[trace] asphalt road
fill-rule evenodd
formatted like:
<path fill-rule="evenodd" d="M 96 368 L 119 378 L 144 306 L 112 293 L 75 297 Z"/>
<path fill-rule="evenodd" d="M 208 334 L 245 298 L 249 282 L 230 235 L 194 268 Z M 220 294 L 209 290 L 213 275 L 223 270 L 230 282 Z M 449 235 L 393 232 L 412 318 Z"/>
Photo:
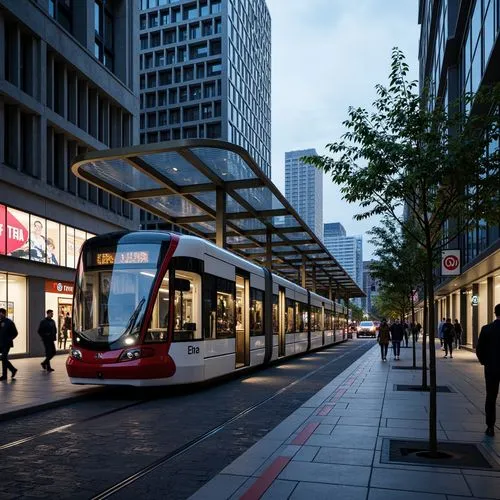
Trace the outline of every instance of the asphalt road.
<path fill-rule="evenodd" d="M 89 399 L 60 408 L 13 420 L 0 423 L 0 498 L 60 498 L 85 499 L 97 497 L 111 487 L 127 479 L 127 484 L 109 497 L 117 498 L 186 499 L 289 415 L 374 345 L 372 340 L 352 340 L 316 353 L 311 353 L 245 376 L 205 387 L 157 390 L 108 389 Z"/>

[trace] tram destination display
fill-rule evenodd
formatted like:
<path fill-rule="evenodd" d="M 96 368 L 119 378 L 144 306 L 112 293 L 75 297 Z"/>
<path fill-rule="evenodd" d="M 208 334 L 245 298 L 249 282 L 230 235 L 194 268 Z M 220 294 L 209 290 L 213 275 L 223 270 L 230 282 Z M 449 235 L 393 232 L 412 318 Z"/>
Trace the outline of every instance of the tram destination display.
<path fill-rule="evenodd" d="M 158 252 L 152 252 L 143 249 L 139 250 L 131 249 L 100 248 L 92 251 L 89 255 L 90 259 L 87 261 L 90 266 L 94 267 L 121 265 L 153 264 L 156 265 L 158 256 Z"/>
<path fill-rule="evenodd" d="M 150 263 L 149 255 L 149 251 L 121 251 L 113 252 L 107 251 L 109 252 L 97 252 L 95 255 L 95 260 L 94 264 L 98 266 L 105 266 L 117 264 L 145 264 Z"/>

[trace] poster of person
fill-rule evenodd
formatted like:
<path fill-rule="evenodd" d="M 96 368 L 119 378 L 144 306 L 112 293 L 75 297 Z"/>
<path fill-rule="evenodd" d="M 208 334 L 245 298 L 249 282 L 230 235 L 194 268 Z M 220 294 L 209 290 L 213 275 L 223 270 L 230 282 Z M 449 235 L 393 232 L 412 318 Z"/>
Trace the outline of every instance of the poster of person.
<path fill-rule="evenodd" d="M 47 221 L 47 234 L 46 257 L 46 262 L 55 265 L 59 265 L 60 259 L 60 228 L 58 223 L 48 220 Z"/>
<path fill-rule="evenodd" d="M 46 234 L 46 220 L 39 217 L 31 215 L 30 217 L 31 223 L 31 228 L 29 244 L 30 260 L 41 262 L 46 262 L 46 249 L 47 245 Z"/>

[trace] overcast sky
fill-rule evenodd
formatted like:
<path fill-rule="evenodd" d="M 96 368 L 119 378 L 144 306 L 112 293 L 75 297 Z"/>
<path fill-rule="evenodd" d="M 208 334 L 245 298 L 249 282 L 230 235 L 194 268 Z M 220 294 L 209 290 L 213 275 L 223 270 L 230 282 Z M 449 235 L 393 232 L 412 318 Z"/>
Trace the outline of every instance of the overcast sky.
<path fill-rule="evenodd" d="M 374 86 L 378 83 L 386 83 L 389 70 L 391 50 L 395 45 L 405 52 L 414 80 L 418 77 L 418 47 L 419 27 L 417 23 L 418 0 L 266 0 L 272 19 L 272 179 L 284 194 L 284 153 L 291 150 L 315 148 L 319 154 L 326 154 L 325 145 L 338 139 L 344 131 L 341 124 L 346 117 L 349 105 L 369 107 L 375 97 Z M 364 234 L 376 224 L 376 219 L 358 222 L 353 219 L 359 208 L 341 200 L 338 188 L 325 175 L 323 218 L 324 222 L 341 222 L 349 235 Z M 364 235 L 363 248 L 364 260 L 371 259 L 373 249 Z"/>

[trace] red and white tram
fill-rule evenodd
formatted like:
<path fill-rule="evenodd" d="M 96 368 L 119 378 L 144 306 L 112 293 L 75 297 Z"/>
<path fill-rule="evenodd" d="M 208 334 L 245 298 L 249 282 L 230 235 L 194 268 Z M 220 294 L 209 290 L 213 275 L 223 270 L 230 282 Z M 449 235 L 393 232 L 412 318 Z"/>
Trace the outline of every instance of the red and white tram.
<path fill-rule="evenodd" d="M 346 339 L 346 308 L 296 285 L 257 265 L 199 238 L 165 232 L 142 231 L 103 235 L 88 240 L 83 246 L 78 266 L 74 298 L 72 347 L 67 363 L 67 371 L 73 384 L 104 384 L 145 386 L 183 384 L 200 382 Z"/>

